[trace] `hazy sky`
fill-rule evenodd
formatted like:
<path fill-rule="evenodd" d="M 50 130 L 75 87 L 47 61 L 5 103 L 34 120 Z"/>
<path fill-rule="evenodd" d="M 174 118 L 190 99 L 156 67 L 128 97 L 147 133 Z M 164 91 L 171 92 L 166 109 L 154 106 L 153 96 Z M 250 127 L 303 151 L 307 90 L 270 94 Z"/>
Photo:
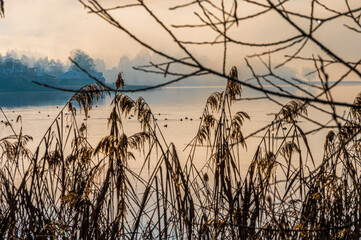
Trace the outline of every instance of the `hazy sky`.
<path fill-rule="evenodd" d="M 59 58 L 64 61 L 69 55 L 69 52 L 76 48 L 80 48 L 86 51 L 94 58 L 98 57 L 104 59 L 109 67 L 118 64 L 120 57 L 126 55 L 132 58 L 136 56 L 142 48 L 127 36 L 104 21 L 94 14 L 89 14 L 77 0 L 7 0 L 5 7 L 5 18 L 0 20 L 0 51 L 3 55 L 8 49 L 15 49 L 19 51 L 33 52 L 53 58 Z M 120 22 L 125 22 L 127 26 L 139 34 L 153 41 L 159 41 L 162 35 L 161 33 L 155 33 L 153 29 L 154 25 L 150 24 L 149 18 L 144 12 L 137 9 L 128 9 L 114 12 L 119 18 Z M 162 5 L 164 1 L 158 0 L 151 5 L 158 7 L 160 15 L 164 9 Z M 101 1 L 108 5 L 113 6 L 118 2 L 124 3 L 126 1 L 111 1 Z"/>
<path fill-rule="evenodd" d="M 24 51 L 35 52 L 44 55 L 48 55 L 52 58 L 58 58 L 65 60 L 71 50 L 76 48 L 80 48 L 86 51 L 91 55 L 95 57 L 101 57 L 107 60 L 108 64 L 120 58 L 115 55 L 131 54 L 130 49 L 136 47 L 121 34 L 99 18 L 93 15 L 87 14 L 79 2 L 74 0 L 15 0 L 13 1 L 6 1 L 6 17 L 0 20 L 0 40 L 1 52 L 3 53 L 8 49 L 15 49 Z"/>
<path fill-rule="evenodd" d="M 64 61 L 69 56 L 69 52 L 76 48 L 81 48 L 95 58 L 103 58 L 108 68 L 118 64 L 120 58 L 125 55 L 133 58 L 142 50 L 140 46 L 123 33 L 96 16 L 87 12 L 77 0 L 7 0 L 5 4 L 5 18 L 0 20 L 0 51 L 3 55 L 8 49 L 15 49 L 19 51 L 31 52 L 52 58 L 58 58 Z M 177 55 L 181 54 L 181 50 L 177 49 L 167 34 L 159 30 L 159 28 L 144 10 L 136 8 L 112 11 L 118 20 L 150 44 L 154 44 L 162 50 Z M 295 32 L 274 13 L 248 22 L 241 23 L 239 27 L 234 29 L 231 33 L 245 41 L 253 41 L 257 42 L 277 40 L 281 36 L 290 36 Z M 357 35 L 349 31 L 344 33 L 339 30 L 343 23 L 336 22 L 329 26 L 325 26 L 317 37 L 321 39 L 327 39 L 327 44 L 339 54 L 353 60 L 359 58 L 361 54 L 360 46 L 361 42 L 360 34 Z M 156 0 L 148 1 L 152 10 L 169 24 L 178 24 L 199 22 L 193 13 L 194 9 L 190 8 L 169 12 L 168 7 L 176 1 Z M 218 65 L 222 55 L 222 50 L 219 46 L 189 47 L 196 54 L 213 63 Z M 215 34 L 206 30 L 175 30 L 176 34 L 183 40 L 201 40 L 210 41 L 214 39 Z M 267 49 L 256 49 L 245 47 L 229 48 L 229 66 L 244 60 L 245 56 L 256 51 L 263 51 Z M 307 0 L 292 0 L 290 7 L 299 11 L 308 11 L 309 5 Z M 241 2 L 239 6 L 239 16 L 250 14 L 257 9 Z M 341 0 L 324 0 L 333 7 L 344 8 Z M 118 3 L 122 4 L 126 1 L 105 0 L 99 2 L 112 7 Z M 351 0 L 351 5 L 361 5 L 361 0 Z M 315 49 L 311 48 L 305 50 L 304 54 L 309 54 Z"/>

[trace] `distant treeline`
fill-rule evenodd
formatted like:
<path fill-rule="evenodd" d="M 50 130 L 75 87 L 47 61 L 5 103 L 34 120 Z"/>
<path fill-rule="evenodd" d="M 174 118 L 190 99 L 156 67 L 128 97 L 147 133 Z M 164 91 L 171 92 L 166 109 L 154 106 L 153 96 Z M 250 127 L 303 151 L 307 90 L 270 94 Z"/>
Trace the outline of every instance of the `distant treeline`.
<path fill-rule="evenodd" d="M 0 87 L 1 91 L 23 91 L 44 90 L 43 87 L 38 86 L 32 82 L 34 81 L 44 83 L 60 85 L 63 83 L 66 85 L 80 85 L 84 84 L 84 79 L 87 78 L 73 63 L 65 64 L 58 59 L 57 60 L 46 57 L 41 57 L 37 59 L 34 57 L 30 57 L 23 55 L 19 58 L 15 51 L 8 53 L 4 56 L 0 56 Z M 80 50 L 73 50 L 70 54 L 72 58 L 88 71 L 94 74 L 102 80 L 103 80 L 102 75 L 96 72 L 94 60 L 86 53 Z"/>
<path fill-rule="evenodd" d="M 58 59 L 53 59 L 49 57 L 35 57 L 28 54 L 17 51 L 11 50 L 4 55 L 0 56 L 0 91 L 24 91 L 45 90 L 44 87 L 37 86 L 32 82 L 34 81 L 56 85 L 63 85 L 68 87 L 74 85 L 77 87 L 83 84 L 89 84 L 90 79 L 85 79 L 86 75 L 81 74 L 79 69 L 69 61 L 63 62 Z M 172 78 L 171 74 L 167 76 L 156 74 L 151 74 L 136 70 L 134 67 L 148 65 L 151 63 L 158 63 L 165 60 L 146 51 L 140 52 L 132 59 L 127 56 L 120 57 L 118 65 L 107 68 L 103 59 L 97 58 L 93 58 L 88 54 L 81 50 L 77 49 L 70 52 L 69 56 L 77 62 L 81 66 L 96 76 L 110 84 L 114 83 L 117 78 L 119 72 L 122 72 L 128 84 L 146 86 L 162 83 Z M 189 79 L 175 84 L 174 86 L 200 86 L 222 85 L 222 81 L 213 77 L 208 76 L 198 79 Z M 184 67 L 175 64 L 170 67 L 169 71 L 178 72 L 185 71 Z"/>
<path fill-rule="evenodd" d="M 36 88 L 32 82 L 34 80 L 41 80 L 48 75 L 52 75 L 55 76 L 63 73 L 64 69 L 63 63 L 58 60 L 51 59 L 50 62 L 47 57 L 45 58 L 39 58 L 38 60 L 30 59 L 24 55 L 20 58 L 14 58 L 14 56 L 8 55 L 4 56 L 0 56 L 0 88 L 2 91 L 7 90 L 26 90 Z M 33 61 L 33 64 L 29 64 Z"/>

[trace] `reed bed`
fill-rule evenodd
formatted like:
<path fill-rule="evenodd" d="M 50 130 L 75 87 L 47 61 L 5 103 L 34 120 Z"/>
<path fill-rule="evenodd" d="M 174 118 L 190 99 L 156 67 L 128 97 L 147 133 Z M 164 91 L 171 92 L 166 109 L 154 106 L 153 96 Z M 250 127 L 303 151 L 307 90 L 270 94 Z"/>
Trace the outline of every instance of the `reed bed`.
<path fill-rule="evenodd" d="M 23 135 L 22 130 L 0 140 L 0 239 L 221 239 L 360 239 L 361 195 L 359 170 L 361 157 L 360 130 L 361 112 L 359 108 L 350 109 L 347 122 L 327 134 L 324 146 L 324 156 L 322 161 L 313 158 L 307 138 L 298 122 L 298 116 L 307 114 L 306 103 L 294 100 L 283 106 L 270 124 L 258 146 L 245 177 L 241 176 L 241 160 L 239 153 L 247 147 L 242 131 L 243 123 L 251 118 L 241 109 L 235 113 L 231 111 L 231 104 L 241 97 L 241 85 L 229 80 L 224 91 L 213 93 L 207 100 L 198 131 L 187 147 L 188 158 L 182 161 L 178 157 L 176 147 L 164 138 L 149 105 L 141 97 L 135 100 L 122 93 L 124 82 L 120 75 L 116 84 L 117 91 L 113 99 L 109 116 L 109 133 L 102 138 L 96 146 L 91 146 L 87 141 L 85 124 L 79 125 L 76 120 L 77 113 L 87 115 L 95 101 L 109 93 L 101 84 L 84 85 L 67 103 L 45 133 L 34 153 L 25 147 L 31 136 Z M 122 123 L 132 114 L 137 117 L 140 131 L 136 133 L 129 133 Z M 205 165 L 200 168 L 194 165 L 201 145 L 207 146 L 207 153 L 202 160 Z M 131 166 L 134 159 L 143 165 L 139 172 L 134 171 Z M 230 73 L 230 79 L 237 79 L 237 70 L 234 66 Z M 77 112 L 73 104 L 79 104 L 82 113 Z M 355 101 L 356 106 L 360 105 L 361 98 L 360 94 Z M 141 152 L 142 158 L 136 159 L 137 151 Z"/>

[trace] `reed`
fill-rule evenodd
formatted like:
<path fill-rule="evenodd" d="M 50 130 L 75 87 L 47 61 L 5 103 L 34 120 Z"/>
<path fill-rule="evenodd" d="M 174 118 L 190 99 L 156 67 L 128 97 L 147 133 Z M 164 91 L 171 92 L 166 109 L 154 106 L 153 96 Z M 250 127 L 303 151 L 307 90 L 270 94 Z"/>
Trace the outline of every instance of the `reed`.
<path fill-rule="evenodd" d="M 77 103 L 86 117 L 95 101 L 109 93 L 102 85 L 96 84 L 85 86 L 72 97 L 59 113 L 47 130 L 33 154 L 25 145 L 33 139 L 20 131 L 0 140 L 0 239 L 55 239 L 59 238 L 92 239 L 323 239 L 360 239 L 361 196 L 359 171 L 361 161 L 360 129 L 361 113 L 359 108 L 352 108 L 345 123 L 338 129 L 331 130 L 325 139 L 323 160 L 317 164 L 311 152 L 307 137 L 298 122 L 298 116 L 307 114 L 306 103 L 294 100 L 283 106 L 265 131 L 245 176 L 242 176 L 241 160 L 239 153 L 247 147 L 242 131 L 244 122 L 250 120 L 249 115 L 241 109 L 233 114 L 231 107 L 233 103 L 241 98 L 241 85 L 229 80 L 223 92 L 215 92 L 207 99 L 198 131 L 187 147 L 189 154 L 186 160 L 179 159 L 175 145 L 166 141 L 148 104 L 141 97 L 134 100 L 120 91 L 124 86 L 124 79 L 120 73 L 116 83 L 116 93 L 112 101 L 108 124 L 109 131 L 96 146 L 91 146 L 87 141 L 85 125 L 78 125 L 76 118 L 77 112 L 73 104 Z M 135 115 L 139 123 L 139 133 L 130 133 L 123 124 L 130 115 Z M 194 164 L 200 153 L 200 146 L 206 147 L 207 151 L 203 158 L 204 166 L 200 168 Z M 141 161 L 143 167 L 137 172 L 131 168 L 133 160 Z M 233 66 L 229 75 L 229 79 L 237 79 L 237 69 Z M 355 106 L 360 104 L 361 96 L 356 97 Z M 137 160 L 135 151 L 144 156 Z"/>

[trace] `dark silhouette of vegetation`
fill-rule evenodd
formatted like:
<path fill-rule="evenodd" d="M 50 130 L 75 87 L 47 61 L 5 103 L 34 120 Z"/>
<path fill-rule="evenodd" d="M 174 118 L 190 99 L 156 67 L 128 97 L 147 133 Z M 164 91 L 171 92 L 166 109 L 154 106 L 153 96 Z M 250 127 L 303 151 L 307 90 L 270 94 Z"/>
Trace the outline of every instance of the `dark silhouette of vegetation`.
<path fill-rule="evenodd" d="M 207 99 L 198 130 L 187 148 L 189 155 L 185 161 L 180 160 L 175 146 L 165 139 L 149 106 L 142 97 L 134 100 L 125 94 L 123 75 L 119 73 L 114 88 L 106 86 L 93 75 L 94 83 L 77 90 L 52 123 L 33 154 L 25 146 L 31 138 L 20 131 L 0 140 L 0 237 L 7 238 L 149 239 L 355 239 L 361 238 L 360 146 L 361 92 L 352 103 L 334 101 L 331 89 L 336 88 L 350 73 L 357 79 L 361 78 L 359 62 L 342 58 L 314 36 L 321 26 L 339 18 L 350 20 L 354 25 L 343 25 L 350 31 L 359 33 L 361 7 L 352 8 L 346 0 L 347 11 L 337 11 L 316 0 L 310 0 L 311 13 L 307 15 L 287 9 L 287 1 L 242 1 L 261 8 L 260 12 L 244 17 L 238 17 L 239 1 L 230 1 L 230 7 L 223 1 L 193 1 L 173 7 L 170 11 L 191 6 L 198 6 L 199 24 L 176 26 L 189 28 L 208 27 L 220 35 L 212 42 L 196 42 L 182 41 L 152 12 L 144 1 L 140 0 L 134 4 L 104 8 L 97 0 L 79 1 L 90 11 L 124 32 L 142 45 L 169 60 L 168 62 L 143 66 L 138 69 L 164 75 L 169 74 L 175 78 L 165 83 L 136 90 L 145 91 L 201 75 L 214 75 L 225 79 L 225 91 L 214 93 Z M 186 56 L 178 59 L 151 46 L 134 35 L 111 15 L 112 10 L 141 6 L 171 37 Z M 241 22 L 270 13 L 275 13 L 296 30 L 296 36 L 270 43 L 247 43 L 229 36 L 230 29 Z M 243 123 L 251 119 L 245 109 L 232 109 L 234 102 L 242 100 L 242 90 L 245 86 L 260 92 L 267 99 L 281 106 L 271 123 L 247 136 L 243 135 Z M 316 94 L 297 85 L 300 79 L 287 79 L 274 73 L 271 61 L 272 54 L 294 46 L 298 47 L 292 56 L 288 56 L 277 68 L 297 59 L 315 64 L 314 72 L 322 85 L 307 84 L 310 89 L 319 90 Z M 86 125 L 77 123 L 75 103 L 79 105 L 86 118 L 91 110 L 93 103 L 114 91 L 108 123 L 109 131 L 94 147 L 87 142 Z M 259 74 L 246 58 L 246 62 L 253 76 L 249 81 L 239 79 L 238 70 L 233 66 L 227 74 L 227 50 L 230 44 L 272 48 L 266 53 L 256 54 L 268 72 Z M 223 45 L 222 72 L 204 65 L 187 49 L 186 44 Z M 242 162 L 239 152 L 245 150 L 249 138 L 262 131 L 263 135 L 245 176 L 241 176 Z M 315 159 L 309 144 L 310 133 L 329 130 L 325 137 L 323 159 Z M 326 57 L 297 56 L 309 41 L 318 46 Z M 123 124 L 131 114 L 138 119 L 139 132 L 130 132 Z M 343 67 L 343 74 L 331 85 L 329 71 L 335 65 Z M 172 72 L 169 67 L 175 63 L 182 64 L 194 70 L 186 73 Z M 303 93 L 294 95 L 281 85 L 275 85 L 270 79 L 278 79 Z M 330 119 L 318 119 L 308 115 L 310 109 L 326 114 Z M 300 120 L 309 122 L 314 127 L 306 131 L 301 127 Z M 74 65 L 85 74 L 92 74 L 74 60 Z M 140 170 L 133 169 L 134 159 L 143 163 Z M 328 12 L 327 16 L 318 17 L 316 7 Z M 305 19 L 309 28 L 297 24 L 295 19 Z M 1 107 L 5 126 L 12 127 Z M 342 107 L 348 111 L 345 115 L 339 115 L 337 109 Z M 207 147 L 207 156 L 201 156 L 200 147 Z M 196 162 L 200 157 L 205 164 L 199 169 Z M 273 85 L 273 89 L 264 88 L 264 82 Z M 137 159 L 135 151 L 140 151 L 142 157 Z M 288 103 L 282 104 L 279 99 L 287 99 Z"/>

